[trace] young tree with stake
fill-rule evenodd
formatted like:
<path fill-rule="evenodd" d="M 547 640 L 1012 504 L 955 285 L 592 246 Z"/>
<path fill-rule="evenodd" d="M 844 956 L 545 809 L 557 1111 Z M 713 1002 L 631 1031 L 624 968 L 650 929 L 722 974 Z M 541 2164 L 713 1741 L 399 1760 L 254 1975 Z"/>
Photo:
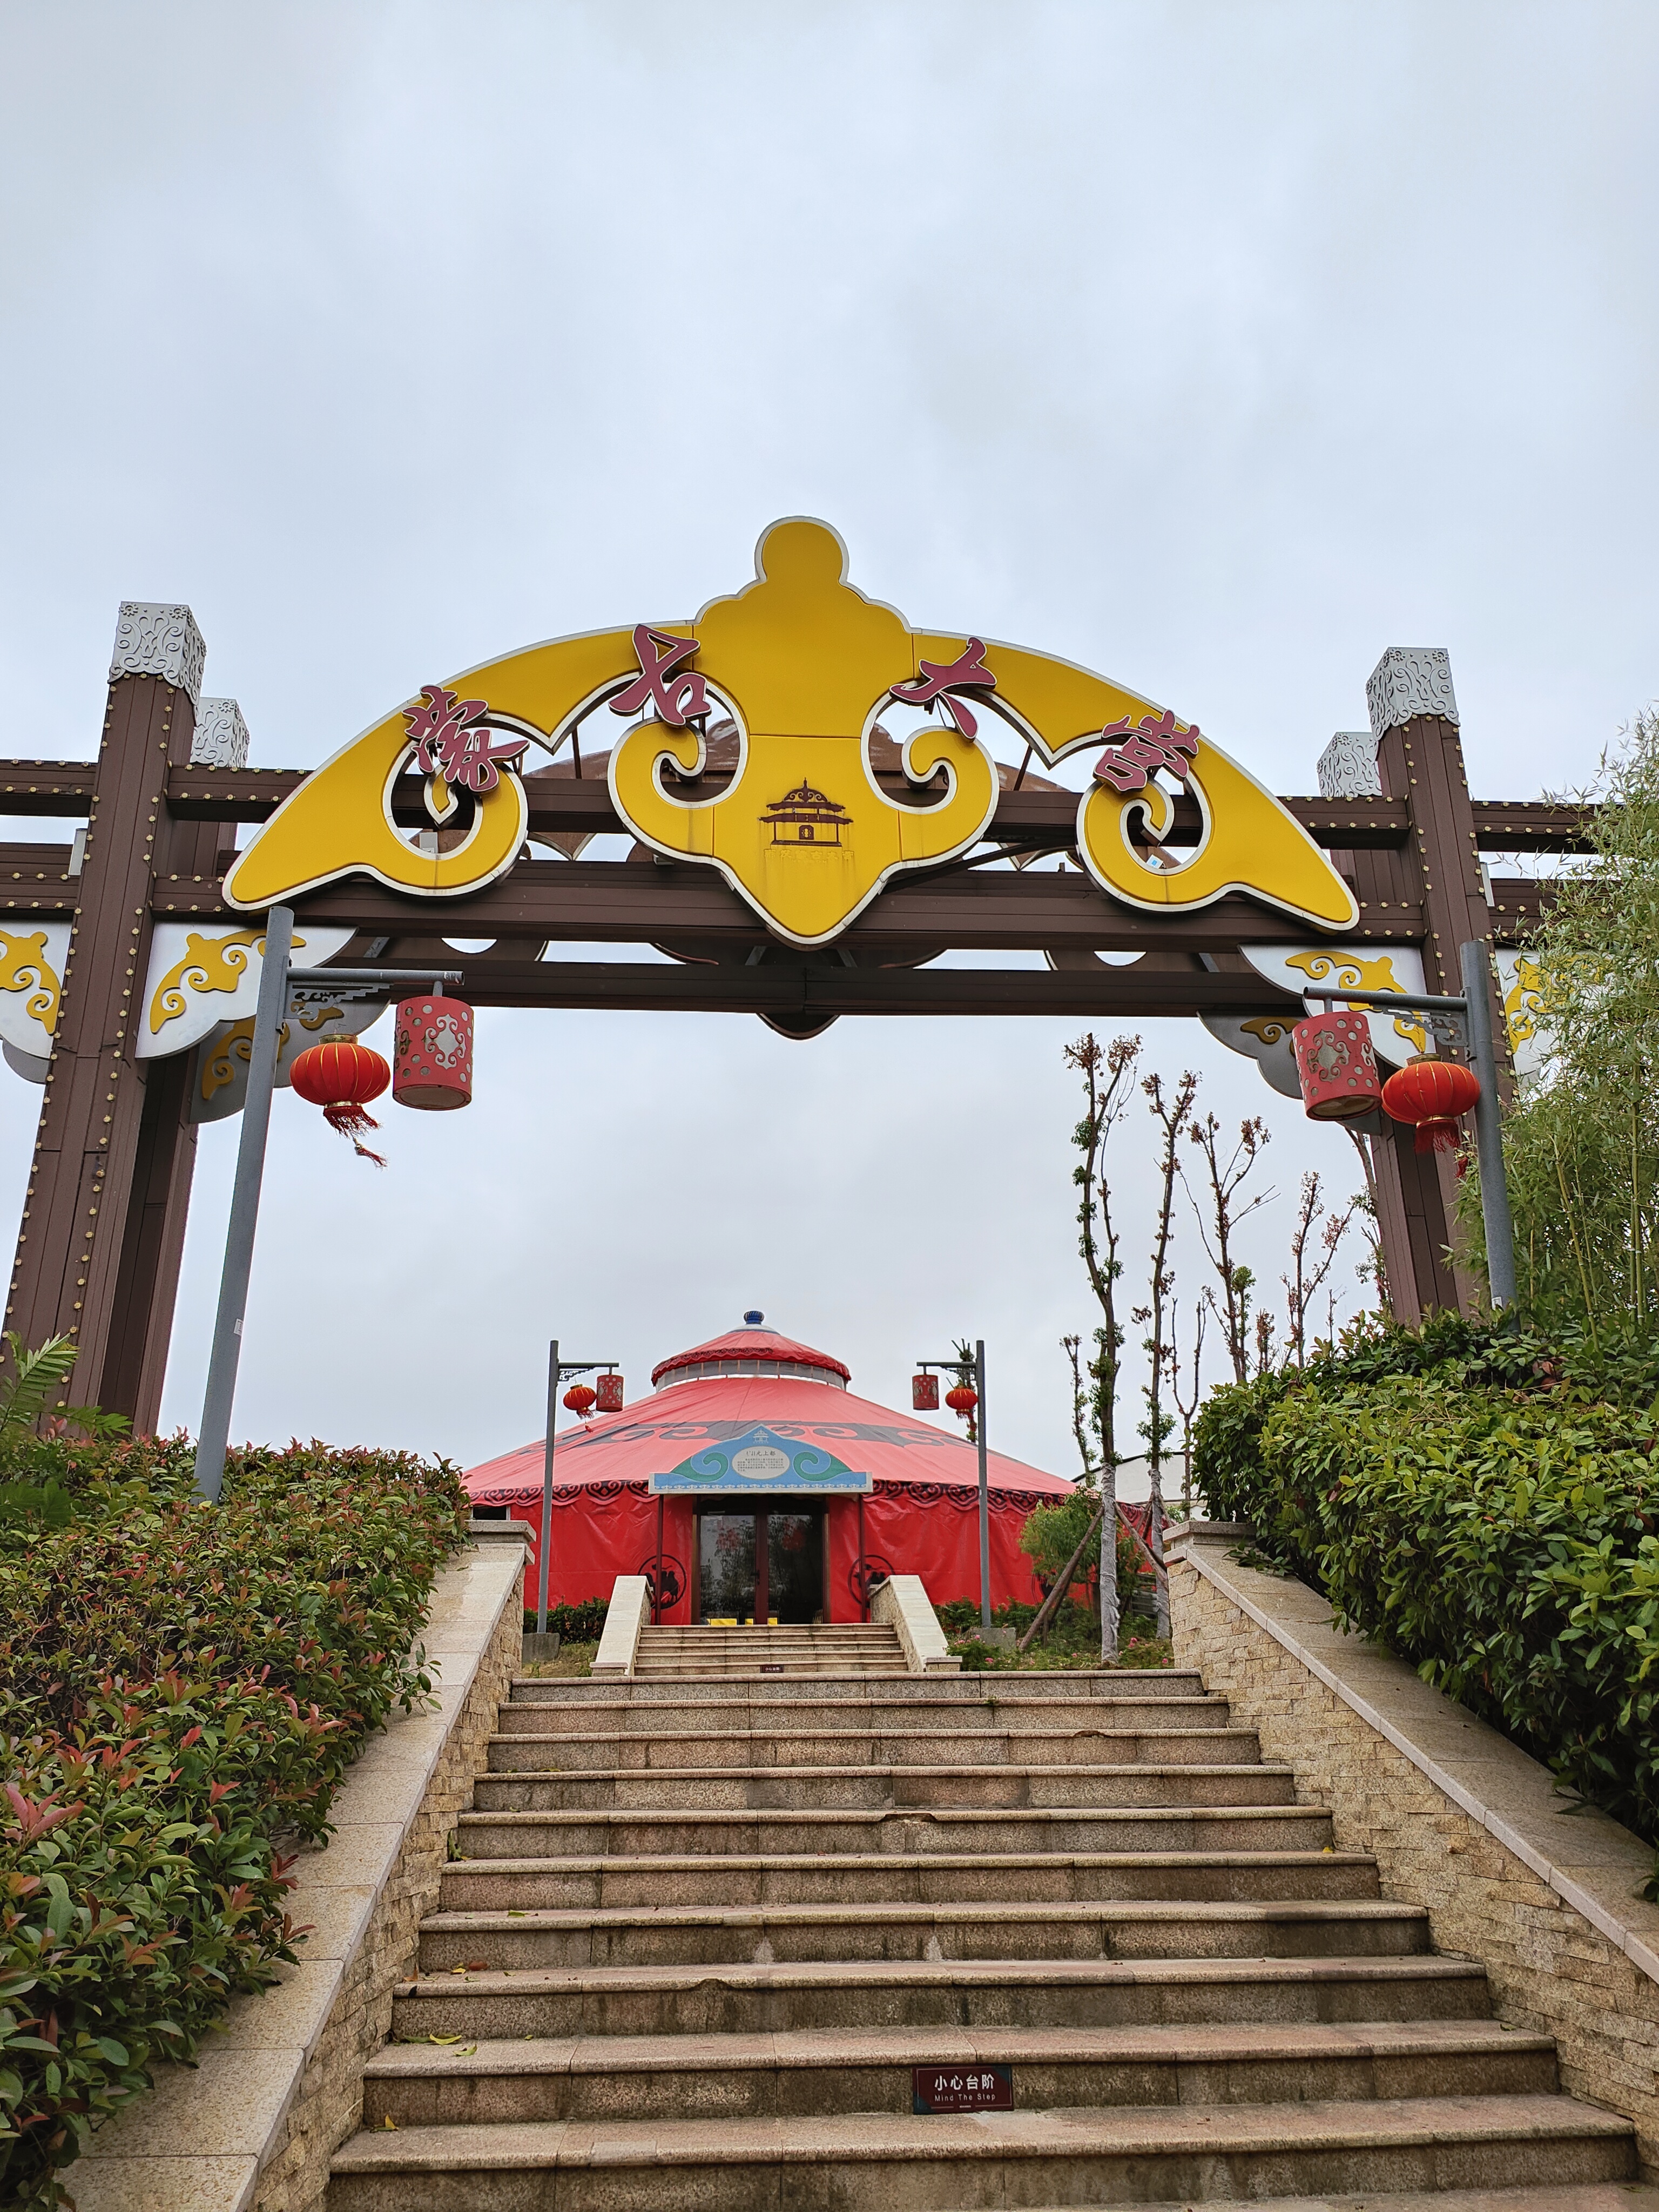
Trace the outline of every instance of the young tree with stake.
<path fill-rule="evenodd" d="M 1174 1277 L 1170 1267 L 1174 1192 L 1180 1170 L 1177 1142 L 1192 1109 L 1200 1079 L 1188 1070 L 1166 1097 L 1161 1078 L 1154 1073 L 1141 1085 L 1163 1134 L 1158 1159 L 1158 1199 L 1151 1261 L 1149 1306 L 1138 1311 L 1137 1317 L 1149 1321 L 1152 1327 L 1143 1343 L 1149 1357 L 1149 1375 L 1145 1394 L 1147 1413 L 1140 1429 L 1148 1443 L 1151 1499 L 1149 1544 L 1156 1572 L 1157 1632 L 1161 1638 L 1170 1634 L 1168 1585 L 1164 1558 L 1162 1463 L 1164 1448 L 1174 1423 L 1164 1407 L 1164 1391 Z"/>
<path fill-rule="evenodd" d="M 1104 1526 L 1115 1540 L 1117 1522 L 1115 1409 L 1124 1333 L 1116 1311 L 1117 1286 L 1122 1272 L 1105 1158 L 1108 1144 L 1127 1110 L 1136 1078 L 1141 1040 L 1121 1036 L 1103 1048 L 1091 1032 L 1065 1050 L 1066 1063 L 1084 1077 L 1086 1111 L 1072 1134 L 1080 1158 L 1073 1173 L 1079 1192 L 1079 1251 L 1103 1319 L 1094 1334 L 1095 1353 L 1086 1364 L 1086 1389 L 1073 1357 L 1074 1426 L 1087 1480 L 1097 1480 Z M 1102 1663 L 1115 1664 L 1118 1655 L 1119 1626 L 1114 1541 L 1103 1540 L 1100 1579 Z"/>
<path fill-rule="evenodd" d="M 1250 1378 L 1250 1315 L 1255 1274 L 1237 1258 L 1234 1239 L 1243 1221 L 1277 1195 L 1272 1190 L 1260 1192 L 1241 1205 L 1238 1195 L 1270 1139 L 1267 1123 L 1259 1117 L 1245 1118 L 1231 1153 L 1223 1160 L 1221 1127 L 1213 1114 L 1192 1121 L 1188 1133 L 1203 1161 L 1208 1187 L 1204 1205 L 1194 1194 L 1184 1166 L 1179 1172 L 1198 1220 L 1200 1239 L 1221 1288 L 1218 1301 L 1212 1288 L 1206 1292 L 1220 1323 L 1237 1382 Z M 1260 1320 L 1256 1330 L 1258 1357 L 1263 1349 Z"/>

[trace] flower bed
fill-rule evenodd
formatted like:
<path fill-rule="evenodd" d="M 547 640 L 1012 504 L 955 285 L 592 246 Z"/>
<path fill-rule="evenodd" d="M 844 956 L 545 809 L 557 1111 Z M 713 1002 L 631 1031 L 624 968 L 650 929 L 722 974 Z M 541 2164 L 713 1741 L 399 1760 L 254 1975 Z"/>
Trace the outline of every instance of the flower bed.
<path fill-rule="evenodd" d="M 47 1508 L 0 1516 L 0 1728 L 4 1730 L 9 1824 L 0 1830 L 0 2205 L 33 2208 L 59 2201 L 55 2175 L 77 2154 L 96 2120 L 145 2085 L 158 2058 L 189 2058 L 233 1993 L 265 1986 L 297 1936 L 285 1912 L 284 1846 L 324 1836 L 334 1788 L 368 1733 L 429 1688 L 415 1639 L 439 1565 L 463 1537 L 468 1507 L 453 1468 L 408 1455 L 304 1447 L 231 1455 L 222 1503 L 213 1508 L 191 1498 L 189 1445 L 100 1440 L 79 1447 L 62 1441 L 31 1450 L 27 1474 Z"/>

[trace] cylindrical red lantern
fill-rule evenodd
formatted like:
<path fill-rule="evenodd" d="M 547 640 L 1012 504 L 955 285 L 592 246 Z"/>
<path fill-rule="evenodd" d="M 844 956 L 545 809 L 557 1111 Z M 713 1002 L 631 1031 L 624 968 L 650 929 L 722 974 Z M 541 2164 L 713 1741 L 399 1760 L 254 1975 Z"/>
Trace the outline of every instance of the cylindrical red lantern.
<path fill-rule="evenodd" d="M 913 1409 L 918 1412 L 938 1411 L 939 1405 L 939 1392 L 938 1378 L 933 1373 L 922 1372 L 912 1376 Z"/>
<path fill-rule="evenodd" d="M 1321 1121 L 1341 1121 L 1362 1116 L 1375 1110 L 1383 1095 L 1370 1037 L 1369 1020 L 1364 1012 L 1332 1009 L 1300 1021 L 1291 1030 L 1291 1040 L 1307 1118 Z"/>
<path fill-rule="evenodd" d="M 584 1419 L 589 1417 L 596 1401 L 596 1394 L 592 1388 L 583 1382 L 578 1382 L 565 1393 L 562 1401 L 566 1408 L 573 1412 Z"/>
<path fill-rule="evenodd" d="M 1415 1150 L 1420 1152 L 1455 1149 L 1458 1140 L 1455 1118 L 1472 1109 L 1480 1096 L 1480 1082 L 1473 1070 L 1460 1063 L 1424 1054 L 1395 1073 L 1382 1088 L 1382 1103 L 1393 1119 L 1416 1126 Z"/>
<path fill-rule="evenodd" d="M 437 994 L 404 1000 L 396 1008 L 392 1094 L 396 1103 L 407 1107 L 441 1110 L 465 1107 L 471 1097 L 474 1022 L 473 1008 L 464 1001 Z"/>
<path fill-rule="evenodd" d="M 599 1375 L 597 1380 L 597 1410 L 603 1414 L 623 1410 L 624 1403 L 623 1377 L 619 1373 L 609 1372 Z"/>
<path fill-rule="evenodd" d="M 320 1106 L 330 1126 L 350 1139 L 357 1154 L 383 1166 L 384 1160 L 361 1143 L 361 1132 L 380 1125 L 363 1110 L 367 1102 L 383 1093 L 391 1077 L 387 1063 L 380 1054 L 349 1037 L 325 1040 L 301 1053 L 292 1063 L 289 1078 L 293 1089 L 307 1102 Z"/>
<path fill-rule="evenodd" d="M 957 1384 L 946 1394 L 945 1403 L 958 1416 L 965 1418 L 972 1413 L 978 1402 L 976 1391 L 965 1384 Z"/>

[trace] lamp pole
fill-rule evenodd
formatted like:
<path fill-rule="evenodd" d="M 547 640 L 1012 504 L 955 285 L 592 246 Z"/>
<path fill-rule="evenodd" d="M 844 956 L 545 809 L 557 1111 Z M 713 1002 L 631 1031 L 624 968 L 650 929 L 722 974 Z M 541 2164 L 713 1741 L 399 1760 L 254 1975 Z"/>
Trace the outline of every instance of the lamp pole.
<path fill-rule="evenodd" d="M 1449 1014 L 1459 1019 L 1480 1089 L 1475 1109 L 1476 1154 L 1479 1163 L 1490 1296 L 1494 1309 L 1512 1304 L 1517 1296 L 1512 1220 L 1503 1160 L 1496 1050 L 1491 1017 L 1488 952 L 1484 943 L 1473 939 L 1460 945 L 1460 963 L 1463 995 L 1389 993 L 1321 987 L 1303 991 L 1303 999 Z"/>
<path fill-rule="evenodd" d="M 462 971 L 412 970 L 365 967 L 295 969 L 289 965 L 295 917 L 292 908 L 276 905 L 267 912 L 254 1024 L 219 1296 L 194 1467 L 194 1491 L 210 1503 L 220 1498 L 239 1365 L 281 1035 L 293 989 L 321 987 L 357 995 L 375 986 L 462 981 Z"/>
<path fill-rule="evenodd" d="M 985 1340 L 977 1339 L 971 1360 L 959 1355 L 951 1359 L 921 1359 L 915 1364 L 923 1372 L 937 1370 L 951 1371 L 965 1380 L 971 1370 L 976 1395 L 975 1412 L 977 1452 L 980 1605 L 981 1629 L 988 1641 L 993 1628 L 990 1597 L 988 1498 L 988 1464 L 985 1419 Z"/>
<path fill-rule="evenodd" d="M 538 1573 L 538 1635 L 545 1635 L 548 1609 L 554 1457 L 556 1448 L 556 1427 L 559 1388 L 564 1377 L 617 1367 L 614 1359 L 575 1363 L 561 1361 L 558 1339 L 550 1342 L 546 1426 L 541 1521 Z"/>

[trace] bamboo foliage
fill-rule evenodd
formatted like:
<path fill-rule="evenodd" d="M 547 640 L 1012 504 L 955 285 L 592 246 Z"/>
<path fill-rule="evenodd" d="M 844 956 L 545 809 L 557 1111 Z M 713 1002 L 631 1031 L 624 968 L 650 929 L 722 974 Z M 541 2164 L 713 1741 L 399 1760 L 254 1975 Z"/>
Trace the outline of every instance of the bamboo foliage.
<path fill-rule="evenodd" d="M 1659 1104 L 1655 1079 L 1659 1071 L 1659 713 L 1641 716 L 1585 797 L 1600 802 L 1588 825 L 1595 856 L 1582 872 L 1562 878 L 1534 948 L 1541 985 L 1536 1030 L 1542 1070 L 1523 1084 L 1504 1123 L 1504 1161 L 1515 1224 L 1518 1292 L 1523 1304 L 1545 1324 L 1581 1326 L 1589 1335 L 1652 1325 L 1659 1231 Z M 1476 1250 L 1482 1249 L 1477 1173 L 1467 1176 L 1459 1209 Z"/>

